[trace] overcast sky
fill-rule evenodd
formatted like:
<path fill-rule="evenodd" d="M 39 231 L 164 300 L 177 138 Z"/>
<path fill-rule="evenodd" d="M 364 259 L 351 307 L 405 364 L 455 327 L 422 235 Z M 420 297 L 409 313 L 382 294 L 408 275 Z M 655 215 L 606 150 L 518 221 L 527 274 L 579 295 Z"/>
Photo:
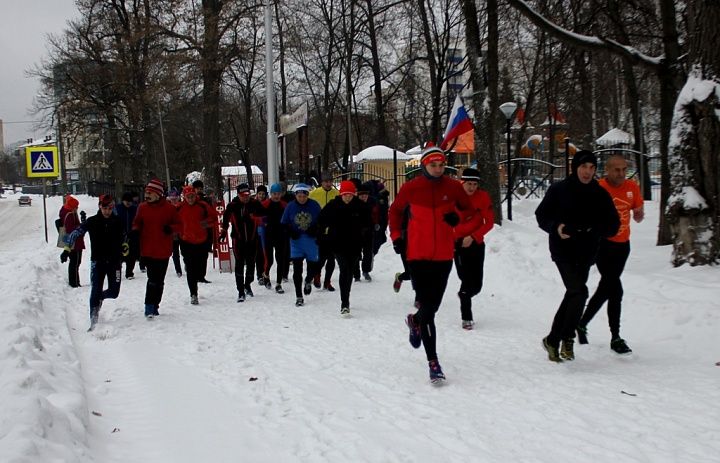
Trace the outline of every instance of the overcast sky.
<path fill-rule="evenodd" d="M 46 41 L 48 33 L 59 33 L 65 28 L 67 21 L 76 16 L 77 11 L 74 0 L 0 0 L 0 118 L 4 123 L 4 142 L 8 144 L 31 137 L 35 139 L 41 138 L 46 134 L 44 130 L 36 131 L 32 123 L 14 123 L 21 121 L 29 121 L 34 118 L 29 113 L 35 93 L 40 89 L 37 79 L 26 77 L 25 72 L 47 56 Z"/>

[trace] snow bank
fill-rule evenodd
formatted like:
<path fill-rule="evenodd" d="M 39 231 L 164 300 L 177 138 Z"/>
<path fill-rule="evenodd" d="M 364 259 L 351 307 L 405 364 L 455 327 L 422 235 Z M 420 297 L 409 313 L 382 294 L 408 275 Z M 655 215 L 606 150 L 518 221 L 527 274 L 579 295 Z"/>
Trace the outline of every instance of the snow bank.
<path fill-rule="evenodd" d="M 0 462 L 29 462 L 52 461 L 74 462 L 87 459 L 86 431 L 88 414 L 80 369 L 67 326 L 62 301 L 64 295 L 49 291 L 48 267 L 59 267 L 58 250 L 47 245 L 44 241 L 24 240 L 19 248 L 10 253 L 4 252 L 0 264 L 0 274 L 13 282 L 11 290 L 4 285 L 3 300 L 0 306 L 0 318 L 3 322 L 0 347 L 0 395 L 3 405 L 0 417 Z M 3 214 L 0 220 L 12 219 Z M 48 209 L 56 210 L 52 205 Z"/>

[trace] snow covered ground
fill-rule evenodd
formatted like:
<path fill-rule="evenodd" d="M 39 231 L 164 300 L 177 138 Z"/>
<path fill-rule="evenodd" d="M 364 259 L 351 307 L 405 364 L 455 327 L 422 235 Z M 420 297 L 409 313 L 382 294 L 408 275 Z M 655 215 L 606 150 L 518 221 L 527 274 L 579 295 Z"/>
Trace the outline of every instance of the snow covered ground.
<path fill-rule="evenodd" d="M 395 295 L 390 283 L 401 262 L 386 244 L 375 262 L 374 281 L 354 284 L 351 297 L 352 319 L 339 317 L 339 292 L 313 291 L 302 308 L 295 308 L 292 290 L 282 296 L 258 287 L 254 298 L 238 305 L 233 275 L 210 272 L 211 284 L 200 287 L 200 306 L 191 306 L 185 281 L 169 270 L 159 318 L 149 323 L 143 318 L 144 275 L 122 283 L 120 299 L 105 301 L 97 330 L 88 334 L 89 250 L 83 257 L 80 289 L 67 287 L 67 267 L 60 264 L 53 223 L 61 198 L 48 198 L 50 245 L 44 242 L 42 198 L 33 195 L 33 207 L 19 208 L 15 194 L 0 200 L 0 330 L 0 462 L 420 462 L 441 461 L 464 462 L 720 462 L 720 352 L 720 268 L 671 268 L 668 247 L 654 247 L 658 215 L 657 203 L 646 203 L 647 221 L 633 225 L 632 253 L 624 275 L 623 335 L 635 353 L 623 358 L 609 350 L 609 336 L 604 309 L 589 327 L 590 345 L 576 347 L 577 361 L 551 364 L 540 345 L 564 291 L 547 249 L 545 234 L 534 223 L 535 200 L 515 203 L 514 220 L 488 235 L 485 287 L 474 302 L 477 330 L 462 331 L 457 296 L 458 280 L 453 272 L 437 321 L 439 357 L 449 381 L 442 387 L 429 386 L 424 352 L 409 347 L 404 319 L 414 300 L 408 283 Z M 81 208 L 92 214 L 97 200 L 81 195 Z M 592 273 L 590 285 L 593 291 L 598 274 Z"/>

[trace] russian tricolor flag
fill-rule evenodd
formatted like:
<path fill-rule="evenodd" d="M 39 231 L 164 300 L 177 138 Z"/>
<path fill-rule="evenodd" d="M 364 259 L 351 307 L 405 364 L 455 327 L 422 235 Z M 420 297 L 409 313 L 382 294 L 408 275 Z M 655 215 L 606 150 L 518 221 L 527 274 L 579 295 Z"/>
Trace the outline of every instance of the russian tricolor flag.
<path fill-rule="evenodd" d="M 452 140 L 465 133 L 474 129 L 473 124 L 466 111 L 459 95 L 457 95 L 453 105 L 446 129 L 445 128 L 444 137 L 440 145 L 441 149 L 445 150 Z"/>

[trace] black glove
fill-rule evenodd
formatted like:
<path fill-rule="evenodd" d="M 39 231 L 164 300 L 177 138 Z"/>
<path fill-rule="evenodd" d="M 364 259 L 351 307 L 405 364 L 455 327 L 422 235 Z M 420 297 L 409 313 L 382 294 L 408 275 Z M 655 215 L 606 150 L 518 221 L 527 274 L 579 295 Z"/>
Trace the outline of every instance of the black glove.
<path fill-rule="evenodd" d="M 84 210 L 83 211 L 79 211 L 81 212 L 79 213 L 81 222 L 84 223 L 86 222 L 86 214 Z"/>
<path fill-rule="evenodd" d="M 456 212 L 452 211 L 443 215 L 443 219 L 446 223 L 452 227 L 454 227 L 458 225 L 460 221 L 460 217 L 459 216 Z"/>
<path fill-rule="evenodd" d="M 167 235 L 171 235 L 173 232 L 172 227 L 169 225 L 167 224 L 163 226 L 163 233 Z"/>
<path fill-rule="evenodd" d="M 122 255 L 123 257 L 127 257 L 129 254 L 130 249 L 128 241 L 121 244 Z"/>
<path fill-rule="evenodd" d="M 566 224 L 563 228 L 563 233 L 570 236 L 576 236 L 592 232 L 592 227 L 585 225 L 570 224 Z"/>
<path fill-rule="evenodd" d="M 65 250 L 61 253 L 60 258 L 61 263 L 63 263 L 67 262 L 68 259 L 70 254 L 69 251 Z"/>
<path fill-rule="evenodd" d="M 400 254 L 401 254 L 405 251 L 406 243 L 405 245 L 405 240 L 402 238 L 397 238 L 397 239 L 393 241 L 393 246 L 395 253 Z"/>

